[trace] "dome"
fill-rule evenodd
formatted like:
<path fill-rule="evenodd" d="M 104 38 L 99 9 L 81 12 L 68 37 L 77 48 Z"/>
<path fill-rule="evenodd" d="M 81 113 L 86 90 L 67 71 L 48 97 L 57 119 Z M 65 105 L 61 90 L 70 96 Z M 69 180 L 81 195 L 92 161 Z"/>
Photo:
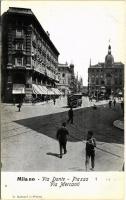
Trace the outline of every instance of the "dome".
<path fill-rule="evenodd" d="M 108 49 L 108 53 L 105 58 L 105 65 L 108 66 L 112 66 L 114 62 L 114 58 L 111 54 L 111 46 L 109 45 Z"/>
<path fill-rule="evenodd" d="M 106 55 L 105 60 L 106 63 L 110 63 L 113 64 L 114 62 L 114 58 L 111 54 L 107 54 L 109 55 Z"/>

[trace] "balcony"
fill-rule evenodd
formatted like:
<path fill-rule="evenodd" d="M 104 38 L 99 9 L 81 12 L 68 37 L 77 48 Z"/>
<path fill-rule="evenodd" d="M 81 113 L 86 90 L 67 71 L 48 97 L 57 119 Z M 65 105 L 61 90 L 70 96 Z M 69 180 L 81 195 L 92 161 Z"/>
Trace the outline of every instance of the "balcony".
<path fill-rule="evenodd" d="M 15 36 L 14 40 L 16 41 L 19 40 L 17 41 L 21 40 L 24 40 L 24 35 L 23 34 L 21 35 L 15 35 Z"/>
<path fill-rule="evenodd" d="M 36 66 L 38 67 L 34 67 L 34 70 L 44 75 L 45 75 L 45 68 L 41 66 Z"/>
<path fill-rule="evenodd" d="M 12 69 L 12 63 L 8 63 L 7 65 L 7 69 Z"/>
<path fill-rule="evenodd" d="M 32 44 L 34 48 L 35 47 L 36 49 L 37 44 L 36 46 L 36 41 L 34 40 L 32 40 Z"/>
<path fill-rule="evenodd" d="M 26 68 L 26 66 L 22 65 L 15 64 L 14 66 L 13 64 L 13 69 L 20 69 L 25 70 Z"/>

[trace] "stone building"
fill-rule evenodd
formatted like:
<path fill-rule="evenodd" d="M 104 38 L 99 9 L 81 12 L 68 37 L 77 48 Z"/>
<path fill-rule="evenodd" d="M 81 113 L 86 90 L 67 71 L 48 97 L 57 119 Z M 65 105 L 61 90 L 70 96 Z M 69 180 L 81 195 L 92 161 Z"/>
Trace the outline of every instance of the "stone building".
<path fill-rule="evenodd" d="M 10 7 L 9 10 L 2 15 L 2 71 L 1 69 L 2 75 L 2 100 L 5 102 L 12 102 L 13 100 L 17 102 L 23 100 L 26 102 L 31 102 L 33 98 L 40 97 L 43 101 L 46 96 L 50 96 L 54 94 L 58 94 L 58 89 L 56 89 L 56 83 L 60 82 L 58 81 L 58 60 L 59 52 L 51 41 L 49 33 L 44 31 L 43 27 L 41 25 L 31 10 L 31 9 L 20 8 Z"/>
<path fill-rule="evenodd" d="M 64 64 L 58 64 L 59 81 L 57 88 L 58 86 L 59 90 L 64 94 L 62 95 L 66 95 L 70 93 L 71 93 L 72 89 L 73 91 L 74 82 L 73 77 L 74 79 L 74 65 L 72 64 L 70 64 L 70 67 L 67 63 L 67 62 Z"/>
<path fill-rule="evenodd" d="M 113 95 L 117 95 L 120 93 L 124 94 L 123 93 L 124 89 L 124 64 L 120 62 L 116 62 L 115 63 L 114 58 L 111 53 L 111 47 L 109 44 L 108 49 L 108 53 L 105 58 L 105 62 L 103 63 L 99 63 L 95 65 L 91 65 L 91 62 L 88 70 L 88 90 L 89 96 L 98 96 L 102 94 L 108 96 Z"/>
<path fill-rule="evenodd" d="M 74 64 L 72 64 L 68 65 L 67 62 L 64 64 L 58 64 L 59 79 L 59 83 L 57 85 L 59 86 L 57 86 L 61 92 L 65 95 L 72 93 L 80 93 L 82 92 L 83 82 L 82 78 L 79 78 L 78 80 L 78 72 L 76 77 L 75 75 L 74 68 Z"/>

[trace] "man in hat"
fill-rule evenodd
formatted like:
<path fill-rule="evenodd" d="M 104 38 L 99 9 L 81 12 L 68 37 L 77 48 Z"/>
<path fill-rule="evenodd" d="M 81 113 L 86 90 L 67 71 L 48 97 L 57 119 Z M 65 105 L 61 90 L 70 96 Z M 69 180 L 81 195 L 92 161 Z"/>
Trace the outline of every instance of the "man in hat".
<path fill-rule="evenodd" d="M 69 133 L 66 127 L 66 123 L 64 121 L 62 124 L 62 127 L 58 129 L 56 136 L 59 142 L 60 148 L 60 158 L 62 158 L 62 148 L 64 150 L 64 154 L 68 153 L 67 152 L 66 147 L 67 141 L 67 137 L 69 134 Z"/>

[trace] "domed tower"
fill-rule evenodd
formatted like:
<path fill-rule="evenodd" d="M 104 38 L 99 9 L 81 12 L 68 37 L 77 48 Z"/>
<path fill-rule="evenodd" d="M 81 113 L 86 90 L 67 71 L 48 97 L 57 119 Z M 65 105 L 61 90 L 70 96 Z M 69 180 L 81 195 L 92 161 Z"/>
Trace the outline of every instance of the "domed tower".
<path fill-rule="evenodd" d="M 105 67 L 112 67 L 114 63 L 114 58 L 111 53 L 111 46 L 109 44 L 108 49 L 108 53 L 105 58 Z"/>
<path fill-rule="evenodd" d="M 70 69 L 72 74 L 74 74 L 74 64 L 70 64 Z"/>

